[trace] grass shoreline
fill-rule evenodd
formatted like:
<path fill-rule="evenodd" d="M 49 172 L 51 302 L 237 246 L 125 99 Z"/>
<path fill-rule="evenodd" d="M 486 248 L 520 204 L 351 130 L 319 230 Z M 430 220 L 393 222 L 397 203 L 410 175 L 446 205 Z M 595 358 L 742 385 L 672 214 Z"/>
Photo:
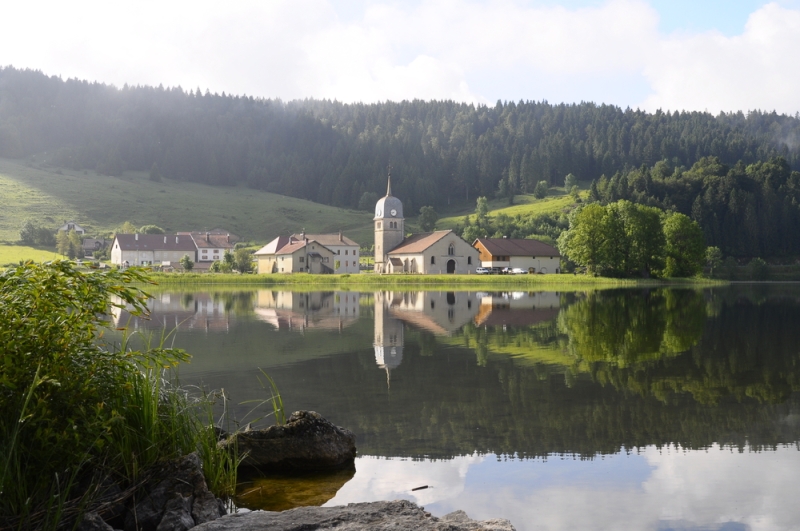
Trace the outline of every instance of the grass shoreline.
<path fill-rule="evenodd" d="M 386 287 L 421 288 L 476 288 L 488 290 L 510 288 L 606 288 L 629 287 L 682 286 L 706 286 L 727 285 L 729 281 L 703 278 L 657 279 L 620 279 L 563 274 L 541 275 L 501 275 L 493 276 L 471 275 L 378 275 L 371 274 L 341 275 L 318 275 L 305 273 L 252 275 L 229 274 L 187 273 L 149 273 L 149 277 L 159 285 L 232 285 L 303 287 L 301 288 L 330 287 L 355 288 L 359 287 L 378 288 Z"/>

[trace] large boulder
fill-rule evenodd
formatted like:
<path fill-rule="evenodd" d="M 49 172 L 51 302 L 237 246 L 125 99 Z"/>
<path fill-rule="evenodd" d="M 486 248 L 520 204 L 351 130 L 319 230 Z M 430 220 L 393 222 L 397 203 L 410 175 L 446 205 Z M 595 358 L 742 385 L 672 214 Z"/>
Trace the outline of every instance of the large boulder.
<path fill-rule="evenodd" d="M 124 531 L 159 531 L 163 530 L 180 531 L 192 528 L 196 525 L 216 519 L 226 513 L 224 505 L 208 490 L 198 454 L 193 453 L 165 464 L 162 470 L 146 483 L 143 489 L 146 494 L 137 500 L 128 511 L 124 520 Z"/>
<path fill-rule="evenodd" d="M 267 529 L 271 531 L 304 531 L 334 529 L 338 531 L 390 531 L 404 530 L 433 531 L 515 531 L 509 520 L 499 519 L 476 521 L 471 519 L 462 511 L 457 511 L 441 518 L 433 517 L 421 507 L 409 501 L 403 500 L 387 502 L 357 503 L 339 507 L 303 507 L 281 512 L 253 511 L 255 512 L 232 514 L 194 528 L 195 531 L 259 531 Z"/>
<path fill-rule="evenodd" d="M 286 424 L 271 426 L 265 429 L 238 432 L 220 442 L 222 446 L 238 453 L 243 459 L 241 465 L 257 468 L 262 471 L 295 470 L 316 470 L 342 466 L 353 462 L 356 454 L 355 437 L 349 430 L 335 426 L 314 411 L 299 411 L 293 413 Z"/>

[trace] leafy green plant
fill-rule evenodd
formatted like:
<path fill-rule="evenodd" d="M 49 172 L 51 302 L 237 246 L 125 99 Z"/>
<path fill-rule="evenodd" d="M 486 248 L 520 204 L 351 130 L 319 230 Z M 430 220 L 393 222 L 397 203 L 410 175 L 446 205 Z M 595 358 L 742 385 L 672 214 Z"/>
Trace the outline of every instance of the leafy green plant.
<path fill-rule="evenodd" d="M 134 349 L 127 334 L 120 345 L 110 347 L 103 342 L 103 331 L 110 326 L 109 315 L 123 306 L 135 314 L 143 314 L 148 296 L 138 285 L 150 282 L 141 270 L 80 271 L 68 261 L 37 264 L 27 261 L 0 274 L 0 399 L 0 527 L 54 529 L 63 519 L 78 518 L 99 491 L 98 486 L 106 477 L 129 487 L 142 472 L 159 460 L 199 450 L 204 461 L 221 463 L 208 472 L 224 479 L 216 481 L 218 495 L 232 494 L 230 476 L 235 484 L 235 464 L 207 439 L 207 428 L 199 413 L 206 406 L 202 400 L 195 400 L 168 379 L 168 370 L 189 356 L 181 350 L 163 347 L 168 336 L 163 335 L 155 347 L 147 337 L 141 350 Z"/>

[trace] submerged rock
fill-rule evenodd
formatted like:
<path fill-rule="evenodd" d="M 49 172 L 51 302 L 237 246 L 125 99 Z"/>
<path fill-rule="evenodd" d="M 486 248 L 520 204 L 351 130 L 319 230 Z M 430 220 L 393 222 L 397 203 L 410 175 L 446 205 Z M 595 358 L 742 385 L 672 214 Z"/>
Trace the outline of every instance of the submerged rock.
<path fill-rule="evenodd" d="M 286 470 L 314 470 L 337 467 L 353 462 L 356 454 L 355 437 L 349 430 L 335 426 L 316 412 L 308 411 L 299 411 L 292 414 L 286 424 L 273 426 L 260 430 L 254 430 L 235 433 L 219 444 L 231 450 L 235 448 L 239 456 L 243 456 L 242 466 L 256 467 L 263 471 Z"/>
<path fill-rule="evenodd" d="M 469 519 L 464 511 L 457 511 L 441 518 L 433 517 L 421 507 L 409 501 L 402 500 L 387 502 L 358 503 L 340 507 L 303 507 L 281 512 L 256 511 L 248 513 L 232 514 L 194 528 L 198 531 L 252 531 L 268 529 L 272 531 L 290 531 L 335 529 L 339 531 L 394 531 L 403 529 L 425 531 L 515 531 L 509 520 L 499 519 L 477 521 Z"/>

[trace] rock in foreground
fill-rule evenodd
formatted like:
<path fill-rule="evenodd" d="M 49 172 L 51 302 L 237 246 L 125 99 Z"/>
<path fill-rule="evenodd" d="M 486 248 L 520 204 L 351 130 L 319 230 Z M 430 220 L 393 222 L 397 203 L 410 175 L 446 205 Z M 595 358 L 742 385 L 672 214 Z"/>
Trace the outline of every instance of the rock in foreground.
<path fill-rule="evenodd" d="M 337 467 L 353 462 L 356 454 L 355 437 L 349 430 L 335 426 L 316 412 L 308 411 L 299 411 L 292 414 L 286 424 L 274 426 L 264 429 L 236 433 L 219 444 L 231 449 L 236 447 L 239 455 L 244 457 L 242 466 L 255 467 L 263 471 L 278 470 L 314 470 Z"/>
<path fill-rule="evenodd" d="M 515 531 L 509 520 L 499 519 L 477 521 L 469 519 L 463 511 L 457 511 L 441 518 L 434 517 L 412 502 L 403 499 L 389 502 L 358 503 L 340 507 L 303 507 L 281 512 L 270 512 L 258 511 L 247 513 L 229 515 L 195 527 L 195 531 L 252 531 L 269 529 L 271 531 L 301 531 L 335 529 L 339 531 L 392 531 L 407 530 L 434 531 Z"/>

